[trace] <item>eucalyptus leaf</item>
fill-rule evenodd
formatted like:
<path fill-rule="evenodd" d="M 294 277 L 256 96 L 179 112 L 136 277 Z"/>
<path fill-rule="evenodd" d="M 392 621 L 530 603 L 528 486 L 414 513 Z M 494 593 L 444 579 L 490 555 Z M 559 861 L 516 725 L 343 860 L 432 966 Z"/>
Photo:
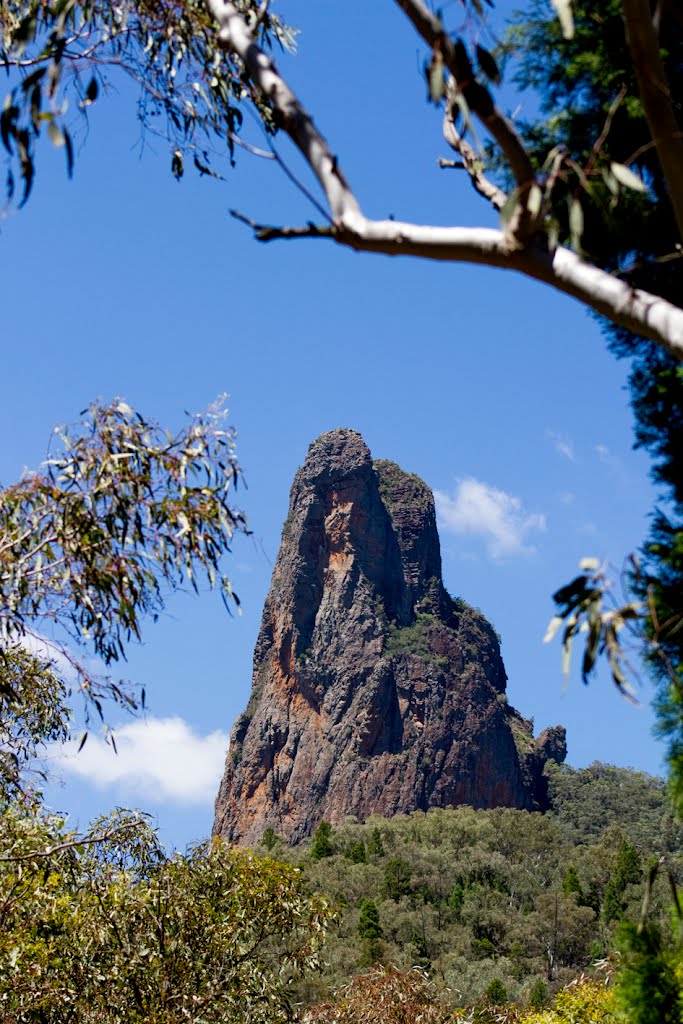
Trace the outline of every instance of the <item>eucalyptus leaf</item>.
<path fill-rule="evenodd" d="M 527 209 L 530 215 L 535 218 L 540 214 L 543 200 L 543 193 L 539 185 L 534 183 L 529 190 L 526 203 Z"/>
<path fill-rule="evenodd" d="M 561 616 L 554 616 L 550 621 L 549 625 L 543 638 L 543 643 L 548 643 L 553 639 L 564 620 Z"/>
<path fill-rule="evenodd" d="M 429 63 L 426 70 L 428 86 L 428 93 L 430 101 L 435 104 L 439 104 L 445 94 L 446 86 L 446 81 L 444 71 L 443 58 L 439 51 L 435 50 Z"/>
<path fill-rule="evenodd" d="M 47 131 L 52 142 L 56 147 L 60 147 L 64 146 L 66 141 L 64 134 L 57 124 L 54 119 L 53 119 L 48 122 Z"/>
<path fill-rule="evenodd" d="M 647 187 L 640 177 L 627 166 L 613 161 L 610 165 L 610 170 L 614 178 L 623 186 L 635 191 L 643 193 L 647 193 Z"/>
<path fill-rule="evenodd" d="M 476 50 L 477 61 L 481 70 L 486 77 L 497 85 L 501 83 L 501 77 L 499 69 L 495 60 L 491 53 L 477 43 Z"/>
<path fill-rule="evenodd" d="M 573 248 L 579 253 L 581 250 L 581 244 L 584 228 L 584 215 L 582 206 L 580 200 L 576 197 L 572 197 L 569 202 L 569 225 Z"/>

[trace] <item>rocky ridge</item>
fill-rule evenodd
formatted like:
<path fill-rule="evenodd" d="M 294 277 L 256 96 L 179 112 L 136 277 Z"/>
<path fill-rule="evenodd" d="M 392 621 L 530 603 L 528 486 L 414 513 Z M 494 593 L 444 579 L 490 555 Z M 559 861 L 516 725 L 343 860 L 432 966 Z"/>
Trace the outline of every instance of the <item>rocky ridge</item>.
<path fill-rule="evenodd" d="M 214 833 L 241 844 L 255 844 L 269 826 L 292 843 L 310 834 L 322 818 L 336 824 L 347 816 L 392 815 L 435 806 L 470 804 L 477 808 L 506 806 L 532 810 L 546 807 L 544 764 L 549 759 L 563 761 L 566 751 L 564 728 L 557 726 L 534 739 L 532 724 L 506 703 L 506 675 L 496 634 L 483 614 L 451 596 L 444 589 L 433 497 L 425 482 L 388 461 L 373 461 L 361 435 L 343 428 L 322 435 L 312 445 L 292 487 L 289 510 L 256 645 L 251 699 L 233 727 L 225 772 L 217 798 Z"/>

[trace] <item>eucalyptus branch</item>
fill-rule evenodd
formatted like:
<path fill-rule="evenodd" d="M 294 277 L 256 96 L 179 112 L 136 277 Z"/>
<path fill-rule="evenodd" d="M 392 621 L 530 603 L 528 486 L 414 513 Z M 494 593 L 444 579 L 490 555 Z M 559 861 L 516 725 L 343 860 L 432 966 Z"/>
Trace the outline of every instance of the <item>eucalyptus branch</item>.
<path fill-rule="evenodd" d="M 220 45 L 226 50 L 238 56 L 244 65 L 245 71 L 263 99 L 272 105 L 276 121 L 287 133 L 312 169 L 324 191 L 334 221 L 352 221 L 361 216 L 358 202 L 338 165 L 337 159 L 322 136 L 315 127 L 312 119 L 277 70 L 272 60 L 260 48 L 255 34 L 251 31 L 236 4 L 225 0 L 206 0 L 208 8 L 218 23 Z"/>
<path fill-rule="evenodd" d="M 615 98 L 610 106 L 601 132 L 594 144 L 590 155 L 583 172 L 586 179 L 589 177 L 595 162 L 610 132 L 613 120 L 616 113 L 627 93 L 626 85 L 622 85 Z"/>
<path fill-rule="evenodd" d="M 445 66 L 453 77 L 469 108 L 479 119 L 500 147 L 508 162 L 520 193 L 528 190 L 535 181 L 535 175 L 532 163 L 521 138 L 510 119 L 505 116 L 495 104 L 488 89 L 478 82 L 463 46 L 458 46 L 445 32 L 440 18 L 431 12 L 421 0 L 394 0 L 411 22 L 418 33 L 431 49 L 440 51 Z"/>
<path fill-rule="evenodd" d="M 205 0 L 218 25 L 220 45 L 239 59 L 258 95 L 271 106 L 275 122 L 289 135 L 322 186 L 330 209 L 332 226 L 276 227 L 256 223 L 241 215 L 236 215 L 256 232 L 257 239 L 265 242 L 278 239 L 327 238 L 356 250 L 456 262 L 469 262 L 514 270 L 549 284 L 632 331 L 660 343 L 679 360 L 683 358 L 683 309 L 659 297 L 633 288 L 563 247 L 550 252 L 543 240 L 535 239 L 532 229 L 536 221 L 527 210 L 525 199 L 534 181 L 533 168 L 514 126 L 496 109 L 486 88 L 463 78 L 462 56 L 443 30 L 441 23 L 420 0 L 396 0 L 429 45 L 442 47 L 443 59 L 471 108 L 485 124 L 508 158 L 518 185 L 522 217 L 517 227 L 503 232 L 495 229 L 427 226 L 390 220 L 374 221 L 366 218 L 330 147 L 315 126 L 312 119 L 261 47 L 236 4 L 228 0 Z"/>
<path fill-rule="evenodd" d="M 236 210 L 230 209 L 230 215 L 253 230 L 257 240 L 265 242 L 281 239 L 308 238 L 321 238 L 334 239 L 336 236 L 334 227 L 321 226 L 311 223 L 301 227 L 294 227 L 267 225 L 257 222 Z"/>
<path fill-rule="evenodd" d="M 254 229 L 258 240 L 267 242 L 278 239 L 327 238 L 357 251 L 381 253 L 394 256 L 413 256 L 447 262 L 465 262 L 512 270 L 551 285 L 606 316 L 614 322 L 658 342 L 678 360 L 683 360 L 683 310 L 660 297 L 631 287 L 620 279 L 587 262 L 569 249 L 559 247 L 552 252 L 540 246 L 512 247 L 506 233 L 496 229 L 428 226 L 396 221 L 373 221 L 364 219 L 353 228 L 338 224 L 328 229 L 309 225 L 305 227 L 269 227 L 257 224 L 240 215 L 240 219 Z"/>

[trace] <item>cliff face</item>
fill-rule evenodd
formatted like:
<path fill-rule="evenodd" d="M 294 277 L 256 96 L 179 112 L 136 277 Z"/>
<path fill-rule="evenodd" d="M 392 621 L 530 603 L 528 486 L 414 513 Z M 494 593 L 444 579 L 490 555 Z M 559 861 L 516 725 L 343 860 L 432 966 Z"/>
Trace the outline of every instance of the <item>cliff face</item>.
<path fill-rule="evenodd" d="M 506 675 L 496 634 L 482 614 L 448 595 L 441 580 L 441 559 L 432 494 L 424 482 L 390 462 L 373 461 L 361 436 L 353 430 L 335 430 L 314 441 L 292 487 L 289 511 L 256 646 L 251 697 L 246 711 L 236 720 L 217 802 L 214 832 L 239 843 L 255 844 L 268 826 L 294 843 L 312 832 L 322 818 L 336 824 L 347 816 L 389 815 L 466 802 L 480 809 L 500 805 L 531 809 L 543 808 L 545 796 L 542 768 L 547 758 L 564 759 L 564 730 L 557 726 L 534 741 L 531 724 L 509 706 L 505 697 Z"/>

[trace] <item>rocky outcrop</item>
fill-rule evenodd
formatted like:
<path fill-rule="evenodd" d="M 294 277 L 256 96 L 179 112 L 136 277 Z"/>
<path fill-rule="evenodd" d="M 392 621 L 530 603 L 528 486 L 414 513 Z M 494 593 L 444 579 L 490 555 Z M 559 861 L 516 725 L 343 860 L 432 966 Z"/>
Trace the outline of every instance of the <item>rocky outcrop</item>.
<path fill-rule="evenodd" d="M 442 583 L 440 549 L 432 494 L 424 482 L 390 462 L 373 460 L 360 434 L 342 428 L 323 435 L 313 443 L 292 487 L 289 511 L 255 650 L 252 692 L 247 709 L 234 724 L 225 772 L 216 802 L 214 832 L 238 843 L 254 844 L 269 826 L 293 843 L 310 834 L 322 818 L 336 824 L 350 814 L 362 818 L 465 803 L 478 808 L 504 806 L 541 809 L 545 800 L 542 769 L 547 758 L 564 759 L 564 730 L 559 725 L 534 741 L 531 724 L 507 704 L 505 671 L 495 631 L 480 612 L 449 596 Z"/>

